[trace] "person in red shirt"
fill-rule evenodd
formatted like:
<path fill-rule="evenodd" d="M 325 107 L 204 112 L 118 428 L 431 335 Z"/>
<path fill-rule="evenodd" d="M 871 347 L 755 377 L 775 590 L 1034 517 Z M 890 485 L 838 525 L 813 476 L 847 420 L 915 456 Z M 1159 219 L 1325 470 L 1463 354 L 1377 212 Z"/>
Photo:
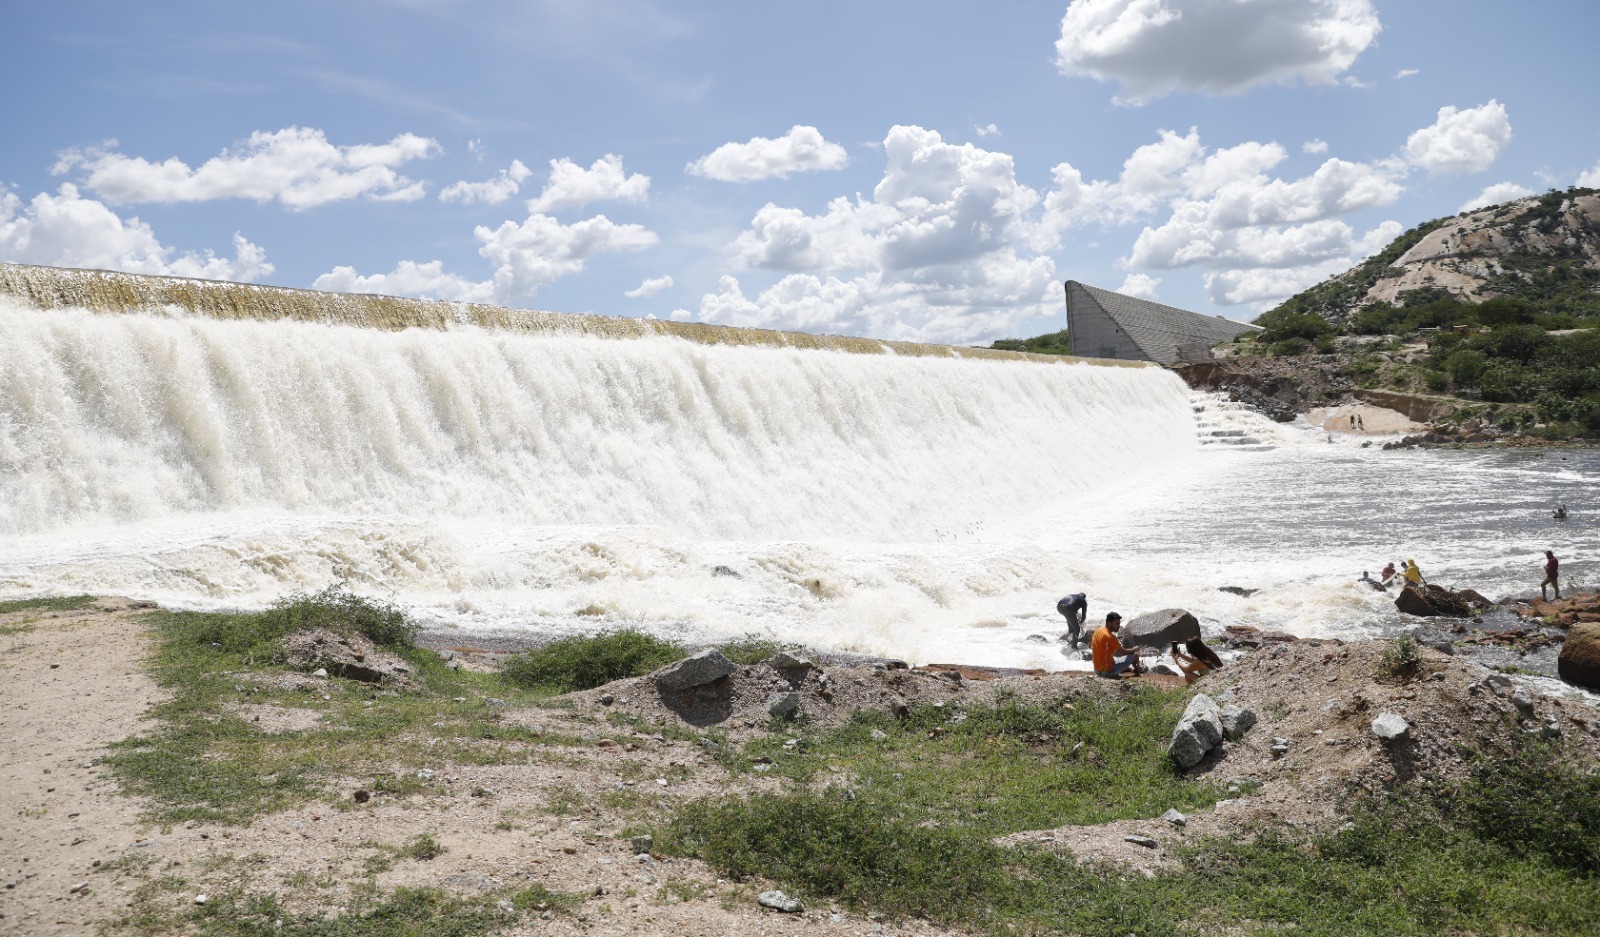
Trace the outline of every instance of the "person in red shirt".
<path fill-rule="evenodd" d="M 1145 671 L 1140 665 L 1138 651 L 1125 651 L 1116 635 L 1121 627 L 1121 614 L 1111 611 L 1106 617 L 1104 626 L 1096 630 L 1092 638 L 1091 645 L 1093 666 L 1096 674 L 1107 677 L 1116 678 L 1129 671 L 1138 676 Z"/>
<path fill-rule="evenodd" d="M 1560 588 L 1558 580 L 1559 562 L 1552 551 L 1548 550 L 1544 552 L 1546 557 L 1545 568 L 1545 578 L 1541 583 L 1541 598 L 1548 598 L 1546 591 L 1546 586 L 1553 586 L 1555 590 L 1555 600 L 1561 600 Z"/>

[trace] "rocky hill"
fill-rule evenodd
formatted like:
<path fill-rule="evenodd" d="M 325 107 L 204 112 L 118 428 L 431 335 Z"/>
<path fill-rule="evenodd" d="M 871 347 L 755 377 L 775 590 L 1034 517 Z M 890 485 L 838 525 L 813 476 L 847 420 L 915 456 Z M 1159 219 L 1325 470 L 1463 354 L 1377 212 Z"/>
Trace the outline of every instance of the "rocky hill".
<path fill-rule="evenodd" d="M 1550 192 L 1422 224 L 1400 236 L 1385 249 L 1354 268 L 1297 295 L 1269 313 L 1310 313 L 1343 327 L 1356 310 L 1383 303 L 1401 307 L 1443 298 L 1474 304 L 1503 296 L 1528 302 L 1549 313 L 1563 313 L 1582 318 L 1600 317 L 1600 190 L 1573 188 Z"/>

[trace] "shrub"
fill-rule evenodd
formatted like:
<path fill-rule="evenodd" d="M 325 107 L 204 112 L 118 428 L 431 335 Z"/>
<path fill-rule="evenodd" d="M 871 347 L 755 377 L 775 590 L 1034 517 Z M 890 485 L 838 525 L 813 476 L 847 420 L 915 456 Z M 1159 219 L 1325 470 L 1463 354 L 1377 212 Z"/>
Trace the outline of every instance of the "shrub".
<path fill-rule="evenodd" d="M 1443 370 L 1459 385 L 1470 387 L 1476 385 L 1487 364 L 1487 358 L 1482 352 L 1470 349 L 1464 349 L 1453 352 L 1442 361 Z"/>
<path fill-rule="evenodd" d="M 378 645 L 401 650 L 412 648 L 419 627 L 408 619 L 402 610 L 391 604 L 345 592 L 341 586 L 333 586 L 315 594 L 292 594 L 280 599 L 267 610 L 251 613 L 181 615 L 173 622 L 180 642 L 192 646 L 210 646 L 225 652 L 243 654 L 248 658 L 272 658 L 277 652 L 277 643 L 285 637 L 298 632 L 322 628 L 341 634 L 362 634 Z"/>
<path fill-rule="evenodd" d="M 687 655 L 686 649 L 676 643 L 632 630 L 621 630 L 588 637 L 564 638 L 514 656 L 506 662 L 502 670 L 503 678 L 523 687 L 561 692 L 589 689 L 620 679 L 641 676 Z"/>
<path fill-rule="evenodd" d="M 1396 678 L 1408 678 L 1420 672 L 1422 661 L 1419 646 L 1411 635 L 1405 633 L 1389 642 L 1380 659 L 1380 669 L 1383 675 Z"/>
<path fill-rule="evenodd" d="M 1557 867 L 1586 876 L 1600 875 L 1600 777 L 1565 763 L 1556 747 L 1544 742 L 1530 742 L 1506 758 L 1485 758 L 1476 763 L 1470 779 L 1458 785 L 1452 796 L 1440 799 L 1450 817 L 1474 831 L 1479 838 L 1498 843 L 1517 855 L 1541 855 Z"/>
<path fill-rule="evenodd" d="M 1268 354 L 1274 356 L 1292 356 L 1304 354 L 1310 347 L 1309 341 L 1301 337 L 1293 337 L 1272 343 L 1268 348 Z"/>

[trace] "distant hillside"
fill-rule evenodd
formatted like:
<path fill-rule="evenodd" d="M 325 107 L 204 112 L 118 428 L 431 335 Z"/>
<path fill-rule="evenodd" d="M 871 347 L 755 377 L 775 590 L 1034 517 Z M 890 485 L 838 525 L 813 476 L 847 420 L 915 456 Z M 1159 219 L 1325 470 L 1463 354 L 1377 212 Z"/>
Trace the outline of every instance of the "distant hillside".
<path fill-rule="evenodd" d="M 1384 250 L 1350 270 L 1302 292 L 1261 317 L 1262 324 L 1289 314 L 1313 314 L 1343 329 L 1355 312 L 1377 306 L 1408 307 L 1445 299 L 1474 304 L 1497 298 L 1515 299 L 1545 313 L 1583 318 L 1600 317 L 1600 190 L 1575 188 L 1534 196 L 1422 224 L 1400 236 Z"/>
<path fill-rule="evenodd" d="M 1025 339 L 1000 339 L 993 342 L 990 348 L 999 350 L 1059 355 L 1070 355 L 1066 330 Z"/>

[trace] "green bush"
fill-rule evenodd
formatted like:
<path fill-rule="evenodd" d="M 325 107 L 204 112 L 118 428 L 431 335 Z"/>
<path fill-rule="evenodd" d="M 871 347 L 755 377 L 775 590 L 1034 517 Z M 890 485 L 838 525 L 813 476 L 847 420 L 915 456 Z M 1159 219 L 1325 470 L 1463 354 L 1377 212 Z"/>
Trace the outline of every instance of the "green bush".
<path fill-rule="evenodd" d="M 1275 310 L 1260 317 L 1256 322 L 1265 329 L 1258 337 L 1262 342 L 1275 343 L 1294 338 L 1310 341 L 1333 332 L 1334 328 L 1328 321 L 1314 314 L 1279 311 Z"/>
<path fill-rule="evenodd" d="M 245 655 L 249 659 L 269 659 L 276 656 L 278 643 L 290 634 L 321 628 L 345 635 L 362 634 L 380 646 L 401 650 L 412 648 L 419 628 L 395 605 L 345 592 L 341 586 L 334 586 L 315 594 L 292 594 L 279 600 L 267 610 L 250 613 L 193 615 L 180 616 L 174 623 L 180 642 L 195 646 L 209 645 L 217 650 Z"/>
<path fill-rule="evenodd" d="M 675 643 L 633 630 L 621 630 L 588 637 L 575 637 L 560 639 L 511 657 L 502 668 L 502 677 L 519 686 L 561 692 L 594 688 L 616 680 L 643 675 L 688 655 L 686 649 Z"/>
<path fill-rule="evenodd" d="M 1268 354 L 1272 356 L 1294 356 L 1306 353 L 1310 347 L 1310 343 L 1307 339 L 1300 337 L 1293 337 L 1272 343 L 1268 348 Z"/>
<path fill-rule="evenodd" d="M 1422 663 L 1419 645 L 1411 635 L 1402 635 L 1389 642 L 1380 658 L 1380 670 L 1383 675 L 1396 678 L 1410 678 L 1420 672 Z"/>
<path fill-rule="evenodd" d="M 1461 349 L 1451 353 L 1442 362 L 1443 369 L 1459 386 L 1475 387 L 1487 364 L 1487 357 L 1480 351 L 1469 349 Z"/>

